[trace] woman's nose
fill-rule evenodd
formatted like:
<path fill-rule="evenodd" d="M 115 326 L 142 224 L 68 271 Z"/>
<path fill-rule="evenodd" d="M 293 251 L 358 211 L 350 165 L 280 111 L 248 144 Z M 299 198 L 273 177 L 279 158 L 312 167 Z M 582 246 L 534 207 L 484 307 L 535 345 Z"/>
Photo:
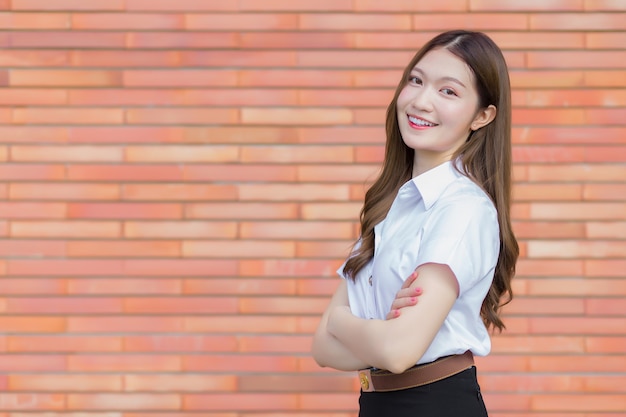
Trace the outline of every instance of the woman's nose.
<path fill-rule="evenodd" d="M 421 88 L 416 90 L 415 95 L 412 100 L 413 107 L 419 110 L 430 112 L 433 108 L 433 99 L 432 95 L 433 93 L 430 88 L 426 87 Z"/>

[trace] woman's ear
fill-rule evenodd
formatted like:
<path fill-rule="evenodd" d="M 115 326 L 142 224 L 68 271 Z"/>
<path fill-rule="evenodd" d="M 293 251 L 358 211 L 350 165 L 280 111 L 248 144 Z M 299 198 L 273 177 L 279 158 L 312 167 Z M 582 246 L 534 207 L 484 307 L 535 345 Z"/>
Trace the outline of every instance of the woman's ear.
<path fill-rule="evenodd" d="M 472 131 L 475 131 L 485 126 L 494 120 L 497 112 L 497 108 L 493 105 L 489 105 L 488 107 L 480 109 L 476 115 L 470 126 Z"/>

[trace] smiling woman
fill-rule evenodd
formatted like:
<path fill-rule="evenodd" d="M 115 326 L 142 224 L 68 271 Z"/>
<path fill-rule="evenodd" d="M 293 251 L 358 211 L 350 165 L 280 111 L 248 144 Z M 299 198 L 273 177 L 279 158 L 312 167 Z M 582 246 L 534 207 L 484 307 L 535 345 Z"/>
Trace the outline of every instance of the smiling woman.
<path fill-rule="evenodd" d="M 511 297 L 511 283 L 519 250 L 510 224 L 511 130 L 510 88 L 507 68 L 501 51 L 486 35 L 477 32 L 451 31 L 437 36 L 424 46 L 407 66 L 387 111 L 386 129 L 387 139 L 383 171 L 366 194 L 361 216 L 361 235 L 348 259 L 337 272 L 344 278 L 323 315 L 313 341 L 313 354 L 318 364 L 344 370 L 357 370 L 362 389 L 359 416 L 430 417 L 487 416 L 476 377 L 473 355 L 487 355 L 491 347 L 488 328 L 501 329 L 505 326 L 499 316 L 502 297 Z"/>

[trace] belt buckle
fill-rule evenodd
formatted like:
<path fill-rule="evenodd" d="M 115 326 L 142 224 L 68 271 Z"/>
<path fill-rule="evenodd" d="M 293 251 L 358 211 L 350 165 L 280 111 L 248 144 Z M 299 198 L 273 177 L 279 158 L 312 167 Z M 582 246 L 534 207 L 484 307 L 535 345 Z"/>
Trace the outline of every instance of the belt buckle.
<path fill-rule="evenodd" d="M 372 392 L 375 390 L 371 376 L 371 369 L 367 369 L 359 370 L 358 373 L 359 381 L 361 386 L 361 390 L 364 392 Z"/>

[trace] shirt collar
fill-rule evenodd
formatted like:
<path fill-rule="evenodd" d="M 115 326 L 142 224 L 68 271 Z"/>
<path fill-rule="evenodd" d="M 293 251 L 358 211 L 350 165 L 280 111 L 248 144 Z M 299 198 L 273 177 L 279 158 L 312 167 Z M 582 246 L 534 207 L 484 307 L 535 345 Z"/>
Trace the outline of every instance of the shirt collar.
<path fill-rule="evenodd" d="M 447 161 L 423 173 L 412 179 L 418 191 L 422 197 L 424 204 L 426 210 L 430 209 L 447 187 L 450 184 L 461 175 L 455 168 L 452 161 Z"/>

